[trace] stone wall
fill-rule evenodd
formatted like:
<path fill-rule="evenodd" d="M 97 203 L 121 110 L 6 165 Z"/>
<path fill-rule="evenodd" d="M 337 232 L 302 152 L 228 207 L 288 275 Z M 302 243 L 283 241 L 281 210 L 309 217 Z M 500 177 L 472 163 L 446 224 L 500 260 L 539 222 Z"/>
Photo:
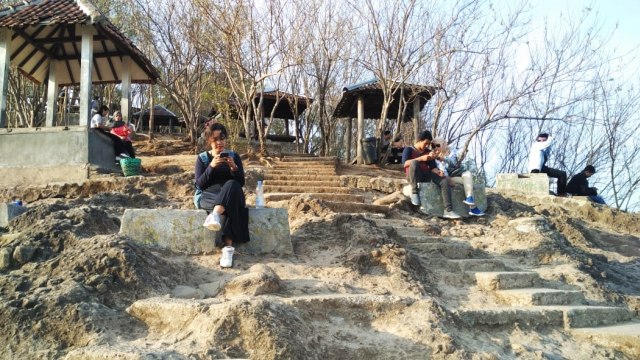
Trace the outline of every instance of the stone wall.
<path fill-rule="evenodd" d="M 546 173 L 527 173 L 523 174 L 511 173 L 504 173 L 502 174 L 497 174 L 496 179 L 496 189 L 502 191 L 506 190 L 509 191 L 516 191 L 529 194 L 549 195 L 549 179 Z"/>

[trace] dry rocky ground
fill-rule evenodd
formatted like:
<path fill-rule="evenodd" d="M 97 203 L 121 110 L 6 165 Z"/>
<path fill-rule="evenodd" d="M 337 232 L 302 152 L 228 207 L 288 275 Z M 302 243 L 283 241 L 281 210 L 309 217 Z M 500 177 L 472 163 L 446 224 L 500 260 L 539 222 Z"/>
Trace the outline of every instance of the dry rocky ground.
<path fill-rule="evenodd" d="M 187 256 L 140 246 L 118 234 L 120 218 L 125 208 L 191 208 L 193 156 L 185 144 L 164 140 L 151 145 L 137 144 L 143 157 L 143 175 L 136 177 L 106 175 L 81 184 L 61 184 L 0 190 L 0 202 L 18 196 L 26 202 L 29 210 L 0 232 L 0 249 L 12 249 L 11 267 L 0 270 L 0 359 L 207 359 L 230 358 L 275 359 L 423 359 L 427 358 L 466 359 L 630 359 L 640 355 L 639 347 L 600 344 L 572 335 L 561 327 L 542 327 L 524 323 L 469 326 L 450 310 L 456 308 L 480 308 L 493 305 L 496 300 L 468 284 L 463 271 L 460 275 L 445 267 L 440 257 L 426 257 L 413 250 L 397 231 L 381 226 L 373 214 L 333 212 L 320 201 L 301 196 L 268 205 L 288 208 L 294 256 L 247 256 L 239 249 L 233 269 L 218 267 L 219 253 Z M 486 218 L 452 222 L 421 215 L 397 195 L 385 219 L 402 223 L 435 239 L 453 239 L 478 256 L 495 258 L 514 268 L 535 269 L 546 282 L 582 291 L 588 303 L 627 306 L 637 319 L 640 308 L 640 216 L 566 199 L 489 192 Z M 254 183 L 270 159 L 246 158 L 248 202 L 252 203 Z M 339 174 L 402 177 L 398 172 L 367 167 L 339 167 Z M 365 194 L 370 199 L 388 196 L 371 190 Z"/>

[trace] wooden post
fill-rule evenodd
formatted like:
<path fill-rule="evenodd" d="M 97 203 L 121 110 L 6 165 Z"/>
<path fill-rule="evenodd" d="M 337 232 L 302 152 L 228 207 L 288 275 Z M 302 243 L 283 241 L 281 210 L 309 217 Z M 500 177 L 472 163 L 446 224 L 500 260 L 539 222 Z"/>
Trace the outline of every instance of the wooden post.
<path fill-rule="evenodd" d="M 80 95 L 79 124 L 81 126 L 90 126 L 90 107 L 92 88 L 93 55 L 93 28 L 87 25 L 78 25 L 80 28 L 82 36 L 81 45 L 81 58 L 80 81 Z"/>
<path fill-rule="evenodd" d="M 352 123 L 353 119 L 351 118 L 347 118 L 346 120 L 345 139 L 344 137 L 345 144 L 345 148 L 346 154 L 345 159 L 345 163 L 348 164 L 350 163 L 351 148 L 352 138 Z"/>
<path fill-rule="evenodd" d="M 51 127 L 55 125 L 56 121 L 58 101 L 58 83 L 56 75 L 56 60 L 50 59 L 49 62 L 49 68 L 47 88 L 47 103 L 45 125 L 47 127 Z"/>
<path fill-rule="evenodd" d="M 413 102 L 413 120 L 412 118 L 413 123 L 414 137 L 414 141 L 415 143 L 418 139 L 420 132 L 420 100 L 418 96 L 417 95 Z"/>
<path fill-rule="evenodd" d="M 130 56 L 124 56 L 122 59 L 121 89 L 120 112 L 121 110 L 123 121 L 130 121 L 130 115 L 131 83 L 131 60 Z"/>
<path fill-rule="evenodd" d="M 357 99 L 357 116 L 358 114 L 357 123 L 357 135 L 356 139 L 357 143 L 356 145 L 357 151 L 357 164 L 364 164 L 363 150 L 362 141 L 364 134 L 364 97 L 360 94 Z"/>
<path fill-rule="evenodd" d="M 12 30 L 3 27 L 0 31 L 0 128 L 6 128 L 8 123 L 6 109 L 7 111 L 7 94 L 9 83 L 10 59 L 11 52 L 10 49 Z"/>

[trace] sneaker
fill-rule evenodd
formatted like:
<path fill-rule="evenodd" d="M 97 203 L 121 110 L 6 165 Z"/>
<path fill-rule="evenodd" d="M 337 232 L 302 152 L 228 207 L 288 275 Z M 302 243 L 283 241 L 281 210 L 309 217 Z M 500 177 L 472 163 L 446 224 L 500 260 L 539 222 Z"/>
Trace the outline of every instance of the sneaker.
<path fill-rule="evenodd" d="M 220 230 L 222 221 L 221 217 L 218 213 L 214 212 L 213 212 L 209 215 L 208 215 L 204 225 L 206 228 L 212 231 L 216 231 Z"/>
<path fill-rule="evenodd" d="M 443 218 L 448 219 L 461 219 L 461 216 L 459 215 L 453 211 L 446 211 L 445 209 L 443 216 Z"/>
<path fill-rule="evenodd" d="M 485 215 L 485 213 L 477 207 L 473 207 L 475 208 L 470 209 L 468 213 L 469 215 L 474 216 L 480 217 Z"/>
<path fill-rule="evenodd" d="M 473 196 L 468 196 L 467 198 L 463 200 L 463 203 L 470 206 L 475 206 L 475 204 Z"/>
<path fill-rule="evenodd" d="M 121 153 L 119 156 L 122 158 L 130 158 L 130 156 L 126 153 Z"/>
<path fill-rule="evenodd" d="M 411 199 L 411 203 L 416 206 L 420 205 L 420 203 L 419 194 L 415 193 L 412 193 L 410 197 Z"/>
<path fill-rule="evenodd" d="M 227 246 L 222 249 L 222 254 L 220 260 L 220 266 L 224 268 L 228 268 L 233 266 L 233 261 L 234 247 L 228 246 Z"/>

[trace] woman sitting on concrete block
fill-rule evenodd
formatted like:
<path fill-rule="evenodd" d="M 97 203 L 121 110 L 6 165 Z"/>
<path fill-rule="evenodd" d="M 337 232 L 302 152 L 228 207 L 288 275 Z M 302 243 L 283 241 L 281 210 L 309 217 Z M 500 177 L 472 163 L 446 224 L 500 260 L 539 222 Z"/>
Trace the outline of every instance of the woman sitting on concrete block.
<path fill-rule="evenodd" d="M 233 243 L 244 243 L 249 241 L 248 218 L 248 212 L 242 187 L 245 183 L 245 176 L 241 159 L 237 153 L 226 150 L 227 129 L 220 123 L 215 122 L 208 125 L 205 130 L 205 137 L 211 150 L 200 153 L 196 159 L 195 170 L 195 178 L 196 192 L 194 196 L 194 202 L 197 208 L 212 211 L 207 220 L 207 227 L 212 230 L 222 232 L 222 239 L 225 246 L 221 260 L 221 267 L 232 267 Z"/>
<path fill-rule="evenodd" d="M 453 187 L 457 184 L 463 185 L 465 195 L 464 204 L 469 205 L 469 210 L 468 214 L 472 216 L 483 216 L 486 214 L 476 206 L 473 193 L 473 180 L 471 172 L 458 165 L 457 151 L 451 151 L 448 146 L 447 142 L 442 138 L 434 138 L 431 144 L 432 148 L 439 150 L 439 156 L 436 160 L 438 167 L 446 176 L 451 187 Z"/>

